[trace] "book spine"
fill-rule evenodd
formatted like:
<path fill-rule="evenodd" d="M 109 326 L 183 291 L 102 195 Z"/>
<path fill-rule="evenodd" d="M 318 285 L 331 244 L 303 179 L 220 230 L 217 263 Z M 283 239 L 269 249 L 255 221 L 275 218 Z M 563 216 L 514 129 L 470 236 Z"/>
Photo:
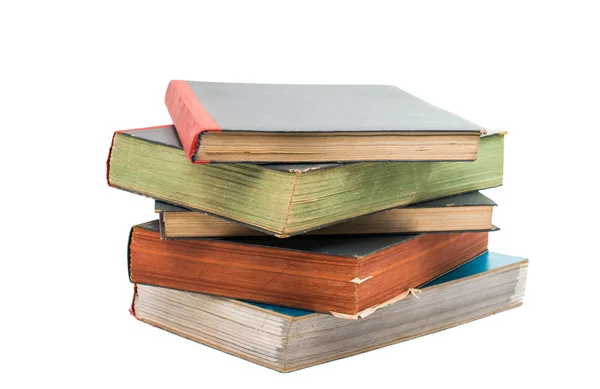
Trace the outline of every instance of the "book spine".
<path fill-rule="evenodd" d="M 211 162 L 207 160 L 197 160 L 196 157 L 197 152 L 200 147 L 200 140 L 203 133 L 209 131 L 220 131 L 222 130 L 198 100 L 186 81 L 174 80 L 169 83 L 165 98 L 165 103 L 172 119 L 184 150 L 192 163 L 203 164 Z"/>
<path fill-rule="evenodd" d="M 133 281 L 131 281 L 131 247 L 133 238 L 134 228 L 135 227 L 131 227 L 128 238 L 127 249 L 127 269 L 129 281 L 133 283 Z"/>
<path fill-rule="evenodd" d="M 118 188 L 110 182 L 110 165 L 112 153 L 116 136 L 121 133 L 124 133 L 145 130 L 152 130 L 158 128 L 162 128 L 166 126 L 164 125 L 162 126 L 157 126 L 142 128 L 115 131 L 112 138 L 111 143 L 108 154 L 106 165 L 106 176 L 107 182 L 109 187 Z"/>
<path fill-rule="evenodd" d="M 116 135 L 123 131 L 116 131 L 113 135 L 111 142 L 111 145 L 108 154 L 106 165 L 106 178 L 108 186 L 111 187 L 116 188 L 110 181 L 110 165 L 112 152 Z"/>
<path fill-rule="evenodd" d="M 136 316 L 135 309 L 135 305 L 137 294 L 137 284 L 133 284 L 134 287 L 132 300 L 131 303 L 129 310 L 129 313 L 133 316 L 137 318 Z"/>
<path fill-rule="evenodd" d="M 160 211 L 162 212 L 159 212 L 159 223 L 160 237 L 162 240 L 166 240 L 165 224 L 164 219 L 164 211 Z"/>

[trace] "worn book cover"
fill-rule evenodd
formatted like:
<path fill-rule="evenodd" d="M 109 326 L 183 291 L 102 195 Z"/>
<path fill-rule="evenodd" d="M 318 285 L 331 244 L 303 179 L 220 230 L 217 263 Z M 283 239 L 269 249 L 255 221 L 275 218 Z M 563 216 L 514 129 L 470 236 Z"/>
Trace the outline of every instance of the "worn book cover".
<path fill-rule="evenodd" d="M 362 216 L 352 220 L 308 232 L 309 235 L 372 234 L 435 232 L 481 231 L 492 229 L 492 212 L 497 203 L 479 192 L 472 192 L 467 194 L 449 197 L 392 209 Z M 155 210 L 159 215 L 161 230 L 161 238 L 168 239 L 206 237 L 246 236 L 259 236 L 265 234 L 232 221 L 155 200 Z"/>
<path fill-rule="evenodd" d="M 501 133 L 481 137 L 477 162 L 379 162 L 336 164 L 189 164 L 173 126 L 160 126 L 154 128 L 120 131 L 114 135 L 107 163 L 107 177 L 109 185 L 175 205 L 236 221 L 252 228 L 280 237 L 288 237 L 387 209 L 426 201 L 502 185 L 503 169 L 504 137 Z"/>
<path fill-rule="evenodd" d="M 528 259 L 486 252 L 474 259 L 414 291 L 403 298 L 378 310 L 365 318 L 350 320 L 327 314 L 237 300 L 144 285 L 136 285 L 131 313 L 139 320 L 200 343 L 281 372 L 289 372 L 422 336 L 520 306 L 523 300 L 526 286 L 528 265 Z"/>
<path fill-rule="evenodd" d="M 131 282 L 210 294 L 350 316 L 363 316 L 402 294 L 453 269 L 485 251 L 488 243 L 488 232 L 475 232 L 407 235 L 373 235 L 301 236 L 290 239 L 280 239 L 268 236 L 240 238 L 204 238 L 181 240 L 160 240 L 158 220 L 132 227 L 129 246 L 129 269 Z"/>
<path fill-rule="evenodd" d="M 434 106 L 394 86 L 384 85 L 301 85 L 201 82 L 176 80 L 169 83 L 165 101 L 187 157 L 194 163 L 225 162 L 310 162 L 472 160 L 476 159 L 479 135 L 486 132 L 482 127 L 456 115 Z"/>

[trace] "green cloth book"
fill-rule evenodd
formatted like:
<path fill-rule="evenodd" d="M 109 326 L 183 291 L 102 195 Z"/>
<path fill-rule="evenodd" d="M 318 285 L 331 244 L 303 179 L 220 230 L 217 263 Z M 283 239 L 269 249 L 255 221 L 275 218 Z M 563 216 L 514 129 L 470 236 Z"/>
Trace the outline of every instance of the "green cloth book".
<path fill-rule="evenodd" d="M 492 134 L 481 137 L 477 161 L 455 162 L 372 162 L 345 164 L 190 164 L 173 126 L 162 126 L 150 128 L 115 132 L 107 164 L 107 177 L 109 185 L 175 205 L 228 219 L 279 237 L 286 237 L 306 232 L 379 211 L 501 185 L 503 173 L 504 134 Z"/>

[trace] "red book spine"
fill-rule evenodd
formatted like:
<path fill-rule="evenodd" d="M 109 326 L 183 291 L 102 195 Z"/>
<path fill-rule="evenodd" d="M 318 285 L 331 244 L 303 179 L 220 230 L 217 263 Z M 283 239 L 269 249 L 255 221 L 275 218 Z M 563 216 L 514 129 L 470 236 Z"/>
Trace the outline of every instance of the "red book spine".
<path fill-rule="evenodd" d="M 207 131 L 222 131 L 219 126 L 210 115 L 198 100 L 186 81 L 174 80 L 169 83 L 166 94 L 165 103 L 172 119 L 185 152 L 192 163 L 201 164 L 209 163 L 211 161 L 199 160 L 195 160 L 195 155 L 199 146 L 199 140 L 202 134 Z"/>

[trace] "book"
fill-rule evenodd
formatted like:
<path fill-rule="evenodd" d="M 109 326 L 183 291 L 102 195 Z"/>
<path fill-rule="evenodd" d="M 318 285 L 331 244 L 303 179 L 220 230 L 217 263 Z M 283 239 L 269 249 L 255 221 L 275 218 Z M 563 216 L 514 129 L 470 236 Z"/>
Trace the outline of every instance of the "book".
<path fill-rule="evenodd" d="M 486 132 L 482 127 L 432 105 L 393 86 L 385 85 L 297 85 L 200 82 L 175 80 L 168 84 L 165 101 L 188 158 L 194 163 L 225 162 L 307 162 L 475 160 L 480 134 Z"/>
<path fill-rule="evenodd" d="M 279 239 L 272 236 L 224 238 L 202 238 L 182 240 L 160 240 L 158 220 L 132 227 L 129 244 L 129 276 L 132 283 L 151 285 L 323 312 L 352 316 L 364 316 L 408 291 L 449 271 L 487 250 L 488 232 L 474 232 L 441 234 L 385 235 L 298 236 L 291 239 Z"/>
<path fill-rule="evenodd" d="M 348 320 L 330 315 L 180 291 L 138 284 L 135 290 L 131 312 L 137 319 L 170 332 L 280 372 L 289 372 L 404 341 L 459 325 L 522 305 L 526 286 L 528 259 L 487 252 L 469 262 L 422 287 L 416 297 L 409 295 L 404 299 L 379 310 L 366 318 L 355 320 Z"/>
<path fill-rule="evenodd" d="M 502 185 L 504 138 L 502 134 L 484 136 L 480 142 L 477 162 L 377 162 L 342 164 L 222 164 L 194 165 L 189 163 L 173 126 L 162 126 L 153 128 L 115 132 L 107 164 L 107 177 L 109 185 L 175 205 L 230 219 L 275 236 L 287 237 L 341 222 L 378 211 Z"/>
<path fill-rule="evenodd" d="M 449 197 L 417 204 L 402 208 L 395 208 L 359 217 L 355 219 L 308 232 L 307 234 L 331 235 L 350 234 L 377 234 L 431 232 L 486 231 L 492 229 L 492 212 L 496 203 L 479 192 L 473 192 L 467 194 Z M 161 238 L 166 239 L 209 237 L 258 236 L 265 234 L 240 224 L 233 222 L 201 212 L 197 212 L 158 201 L 155 201 L 155 212 L 159 214 Z"/>

